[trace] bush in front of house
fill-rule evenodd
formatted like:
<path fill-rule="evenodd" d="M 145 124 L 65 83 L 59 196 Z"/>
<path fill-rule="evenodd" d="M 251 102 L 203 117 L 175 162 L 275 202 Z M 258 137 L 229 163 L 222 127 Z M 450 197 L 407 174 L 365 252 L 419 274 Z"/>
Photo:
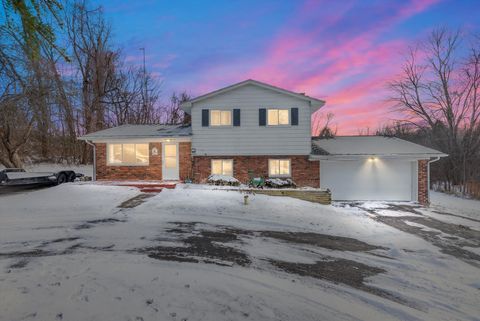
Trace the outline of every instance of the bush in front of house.
<path fill-rule="evenodd" d="M 215 175 L 213 174 L 208 177 L 207 182 L 207 183 L 212 185 L 229 186 L 239 186 L 240 182 L 235 178 L 231 176 L 223 175 Z"/>
<path fill-rule="evenodd" d="M 265 186 L 272 188 L 296 188 L 296 184 L 295 183 L 292 179 L 288 178 L 284 179 L 278 178 L 270 178 L 265 180 Z"/>

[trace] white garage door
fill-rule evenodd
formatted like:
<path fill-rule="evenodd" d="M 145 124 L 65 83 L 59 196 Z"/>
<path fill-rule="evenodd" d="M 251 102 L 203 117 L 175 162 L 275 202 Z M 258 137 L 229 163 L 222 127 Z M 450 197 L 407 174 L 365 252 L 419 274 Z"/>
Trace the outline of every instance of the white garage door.
<path fill-rule="evenodd" d="M 416 176 L 417 175 L 416 162 L 400 160 L 382 159 L 362 159 L 364 160 L 346 161 L 320 161 L 320 183 L 321 187 L 330 189 L 332 193 L 332 200 L 378 200 L 405 201 L 416 200 L 416 186 L 412 183 L 417 181 Z"/>

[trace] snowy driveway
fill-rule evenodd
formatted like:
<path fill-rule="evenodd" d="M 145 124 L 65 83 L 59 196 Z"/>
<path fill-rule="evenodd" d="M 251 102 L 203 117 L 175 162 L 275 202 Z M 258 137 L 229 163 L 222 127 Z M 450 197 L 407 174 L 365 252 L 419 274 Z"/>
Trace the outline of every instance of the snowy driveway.
<path fill-rule="evenodd" d="M 448 201 L 429 210 L 409 204 L 368 203 L 326 206 L 283 197 L 250 195 L 250 205 L 243 205 L 243 195 L 233 191 L 207 190 L 200 186 L 180 186 L 174 190 L 166 190 L 155 196 L 140 194 L 136 189 L 88 184 L 67 184 L 45 190 L 0 197 L 0 320 L 348 320 L 477 320 L 480 314 L 479 223 L 475 203 L 471 203 L 471 211 L 463 213 L 461 204 L 455 203 L 455 213 L 449 212 Z"/>
<path fill-rule="evenodd" d="M 419 237 L 434 245 L 440 249 L 442 253 L 448 254 L 475 266 L 480 267 L 480 246 L 480 231 L 468 225 L 480 226 L 480 220 L 470 217 L 465 216 L 436 209 L 435 205 L 431 208 L 427 209 L 418 205 L 406 203 L 356 203 L 352 204 L 341 204 L 338 206 L 355 206 L 364 211 L 370 214 L 371 218 L 402 231 Z"/>

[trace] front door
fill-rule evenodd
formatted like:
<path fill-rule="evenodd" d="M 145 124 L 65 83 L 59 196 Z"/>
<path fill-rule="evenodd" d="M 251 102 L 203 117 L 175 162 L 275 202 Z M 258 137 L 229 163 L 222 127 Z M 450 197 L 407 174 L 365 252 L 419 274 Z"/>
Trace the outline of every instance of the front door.
<path fill-rule="evenodd" d="M 178 150 L 178 143 L 162 143 L 162 156 L 163 161 L 162 164 L 163 180 L 179 180 L 179 173 Z"/>

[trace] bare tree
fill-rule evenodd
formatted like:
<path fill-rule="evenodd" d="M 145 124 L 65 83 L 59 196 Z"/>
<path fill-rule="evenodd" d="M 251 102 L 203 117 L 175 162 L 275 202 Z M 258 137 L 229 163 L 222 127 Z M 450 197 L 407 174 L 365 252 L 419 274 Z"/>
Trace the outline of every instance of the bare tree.
<path fill-rule="evenodd" d="M 89 10 L 85 1 L 75 2 L 67 11 L 64 18 L 67 35 L 71 47 L 72 59 L 79 73 L 81 86 L 81 97 L 83 129 L 83 133 L 88 133 L 105 128 L 105 98 L 111 88 L 107 87 L 115 73 L 115 62 L 118 58 L 118 52 L 112 49 L 111 42 L 111 28 L 105 21 L 101 9 Z M 90 156 L 88 147 L 84 146 L 82 157 L 84 163 Z"/>
<path fill-rule="evenodd" d="M 142 68 L 131 66 L 126 67 L 119 63 L 115 76 L 112 79 L 112 83 L 109 85 L 112 89 L 106 97 L 108 125 L 113 126 L 128 124 L 146 124 L 159 123 L 161 120 L 161 116 L 157 106 L 160 93 L 160 86 L 154 79 L 150 73 L 145 73 Z M 148 100 L 144 98 L 146 89 L 148 92 Z"/>
<path fill-rule="evenodd" d="M 51 90 L 48 72 L 44 67 L 42 58 L 38 53 L 32 54 L 29 40 L 25 34 L 18 33 L 16 27 L 11 24 L 7 24 L 0 27 L 0 64 L 3 69 L 0 81 L 4 84 L 11 84 L 7 88 L 13 88 L 17 98 L 22 97 L 28 105 L 35 125 L 33 129 L 25 126 L 26 132 L 25 140 L 29 139 L 30 135 L 34 136 L 38 139 L 39 153 L 41 157 L 46 158 L 48 153 L 49 139 L 49 134 L 51 122 L 50 98 Z M 38 47 L 36 50 L 41 50 L 41 43 L 35 42 Z M 15 126 L 14 121 L 9 127 Z M 11 106 L 11 101 L 9 100 L 8 106 Z"/>
<path fill-rule="evenodd" d="M 189 123 L 189 119 L 186 115 L 184 111 L 179 106 L 184 102 L 188 101 L 191 97 L 184 91 L 178 95 L 175 92 L 171 95 L 169 104 L 163 107 L 163 119 L 166 124 L 176 124 Z"/>
<path fill-rule="evenodd" d="M 33 119 L 29 114 L 25 104 L 24 98 L 22 94 L 15 93 L 13 84 L 7 84 L 3 89 L 0 95 L 0 126 L 0 163 L 8 168 L 14 167 L 18 168 L 22 168 L 22 161 L 20 155 L 21 150 L 27 143 L 33 127 Z"/>
<path fill-rule="evenodd" d="M 478 158 L 480 143 L 480 128 L 479 124 L 480 110 L 480 44 L 478 37 L 468 46 L 467 55 L 462 55 L 466 47 L 462 44 L 467 39 L 459 32 L 452 32 L 443 28 L 433 31 L 428 39 L 411 50 L 404 63 L 402 75 L 396 80 L 389 84 L 396 110 L 401 111 L 405 117 L 402 121 L 414 126 L 428 134 L 431 145 L 451 155 L 443 163 L 445 176 L 442 178 L 454 184 L 464 184 L 472 177 L 473 171 L 469 164 Z"/>
<path fill-rule="evenodd" d="M 53 50 L 47 47 L 45 50 L 45 68 L 47 68 L 52 81 L 53 92 L 52 97 L 57 107 L 56 109 L 57 123 L 60 127 L 60 134 L 62 142 L 62 157 L 68 159 L 74 159 L 78 153 L 78 149 L 76 121 L 76 115 L 77 109 L 75 105 L 75 98 L 76 94 L 74 85 L 72 87 L 72 82 L 62 76 L 61 71 L 59 67 L 62 57 Z"/>
<path fill-rule="evenodd" d="M 332 128 L 332 122 L 334 118 L 334 114 L 330 112 L 325 115 L 321 113 L 315 113 L 312 122 L 312 132 L 313 136 L 325 138 L 333 138 L 337 132 L 337 128 Z"/>
<path fill-rule="evenodd" d="M 412 126 L 411 124 L 399 121 L 396 121 L 391 124 L 383 125 L 376 131 L 375 135 L 380 136 L 392 137 L 407 138 L 411 138 L 412 136 L 416 136 L 418 132 L 418 128 L 416 126 Z"/>

